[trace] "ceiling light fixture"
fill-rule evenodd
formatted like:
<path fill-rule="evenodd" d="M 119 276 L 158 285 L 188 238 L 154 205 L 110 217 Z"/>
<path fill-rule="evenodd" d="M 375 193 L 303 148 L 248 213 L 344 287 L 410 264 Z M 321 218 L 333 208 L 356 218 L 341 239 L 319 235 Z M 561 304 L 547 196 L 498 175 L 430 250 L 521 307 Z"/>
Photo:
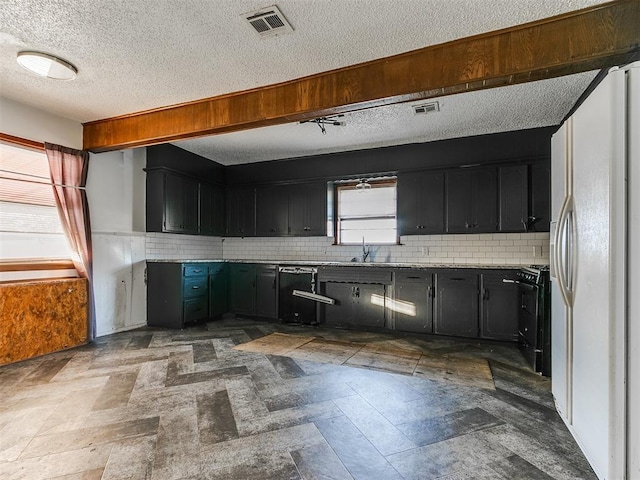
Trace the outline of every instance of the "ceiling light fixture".
<path fill-rule="evenodd" d="M 326 130 L 325 125 L 341 126 L 345 126 L 347 122 L 335 120 L 344 116 L 343 114 L 327 117 L 322 117 L 314 119 L 308 120 L 304 120 L 299 122 L 300 124 L 307 123 L 314 123 L 318 125 L 323 135 L 326 135 Z"/>
<path fill-rule="evenodd" d="M 76 78 L 77 72 L 77 68 L 70 63 L 60 58 L 43 52 L 27 51 L 22 51 L 17 54 L 17 62 L 25 69 L 39 76 L 59 80 L 72 80 Z"/>
<path fill-rule="evenodd" d="M 359 180 L 359 183 L 356 184 L 355 188 L 358 190 L 362 191 L 367 190 L 372 188 L 371 184 L 365 179 L 364 178 Z"/>

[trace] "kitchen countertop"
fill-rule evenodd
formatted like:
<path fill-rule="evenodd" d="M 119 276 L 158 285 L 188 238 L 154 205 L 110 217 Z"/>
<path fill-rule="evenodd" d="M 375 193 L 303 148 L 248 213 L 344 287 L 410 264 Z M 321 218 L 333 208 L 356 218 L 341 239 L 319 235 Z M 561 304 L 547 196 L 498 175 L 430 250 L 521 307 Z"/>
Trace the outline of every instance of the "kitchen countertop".
<path fill-rule="evenodd" d="M 521 269 L 524 265 L 511 265 L 507 264 L 503 265 L 479 264 L 443 264 L 385 263 L 351 262 L 294 261 L 260 260 L 234 260 L 212 259 L 185 260 L 175 259 L 163 259 L 161 260 L 147 260 L 147 263 L 211 263 L 215 262 L 260 264 L 290 266 L 306 266 L 329 267 L 363 267 L 396 268 L 433 269 L 433 268 L 450 269 L 512 269 L 517 270 Z"/>

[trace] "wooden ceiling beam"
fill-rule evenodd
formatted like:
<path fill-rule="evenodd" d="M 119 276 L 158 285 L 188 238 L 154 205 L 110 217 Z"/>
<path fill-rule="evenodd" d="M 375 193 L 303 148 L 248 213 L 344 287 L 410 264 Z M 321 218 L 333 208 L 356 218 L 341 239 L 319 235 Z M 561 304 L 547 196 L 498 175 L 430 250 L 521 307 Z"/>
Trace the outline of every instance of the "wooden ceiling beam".
<path fill-rule="evenodd" d="M 84 149 L 97 152 L 162 143 L 183 139 L 293 122 L 391 104 L 424 99 L 557 77 L 627 63 L 640 49 L 640 0 L 618 0 L 612 2 L 530 23 L 457 40 L 385 58 L 264 87 L 86 123 L 83 127 Z"/>

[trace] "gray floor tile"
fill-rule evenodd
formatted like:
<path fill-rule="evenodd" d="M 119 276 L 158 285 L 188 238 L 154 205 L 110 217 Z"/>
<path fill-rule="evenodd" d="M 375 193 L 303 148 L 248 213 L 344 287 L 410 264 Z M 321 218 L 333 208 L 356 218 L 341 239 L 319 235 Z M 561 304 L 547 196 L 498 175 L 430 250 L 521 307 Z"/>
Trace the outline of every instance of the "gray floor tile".
<path fill-rule="evenodd" d="M 505 480 L 519 477 L 562 480 L 596 478 L 568 430 L 555 412 L 547 380 L 531 373 L 517 348 L 419 336 L 305 327 L 240 319 L 223 319 L 180 331 L 146 328 L 101 337 L 93 344 L 0 368 L 0 479 L 112 480 L 119 479 L 171 480 L 232 479 L 382 479 L 405 478 L 451 480 Z M 325 340 L 326 345 L 379 342 L 380 347 L 489 359 L 497 390 L 493 391 L 384 372 L 239 351 L 234 346 L 272 333 L 311 335 Z"/>
<path fill-rule="evenodd" d="M 458 436 L 493 427 L 505 423 L 480 408 L 474 408 L 452 413 L 439 417 L 434 417 L 423 420 L 403 424 L 398 426 L 398 429 L 409 439 L 417 445 L 422 446 L 442 441 Z"/>
<path fill-rule="evenodd" d="M 399 480 L 403 478 L 369 441 L 346 417 L 336 417 L 334 418 L 315 422 L 319 430 L 355 480 Z"/>

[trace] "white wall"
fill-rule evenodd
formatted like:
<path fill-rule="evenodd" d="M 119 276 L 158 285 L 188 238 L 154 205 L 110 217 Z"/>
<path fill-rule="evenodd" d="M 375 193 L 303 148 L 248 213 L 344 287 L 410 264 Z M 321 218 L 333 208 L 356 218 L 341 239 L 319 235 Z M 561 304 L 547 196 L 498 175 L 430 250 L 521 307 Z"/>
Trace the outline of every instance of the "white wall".
<path fill-rule="evenodd" d="M 138 149 L 90 155 L 87 189 L 91 219 L 94 262 L 94 290 L 96 306 L 97 337 L 146 325 L 146 297 L 145 272 L 146 238 L 144 220 L 145 198 L 145 174 L 143 170 L 146 163 L 146 149 Z"/>
<path fill-rule="evenodd" d="M 79 122 L 55 115 L 45 111 L 13 101 L 0 96 L 0 132 L 40 142 L 48 142 L 78 149 L 82 149 L 82 126 Z"/>

